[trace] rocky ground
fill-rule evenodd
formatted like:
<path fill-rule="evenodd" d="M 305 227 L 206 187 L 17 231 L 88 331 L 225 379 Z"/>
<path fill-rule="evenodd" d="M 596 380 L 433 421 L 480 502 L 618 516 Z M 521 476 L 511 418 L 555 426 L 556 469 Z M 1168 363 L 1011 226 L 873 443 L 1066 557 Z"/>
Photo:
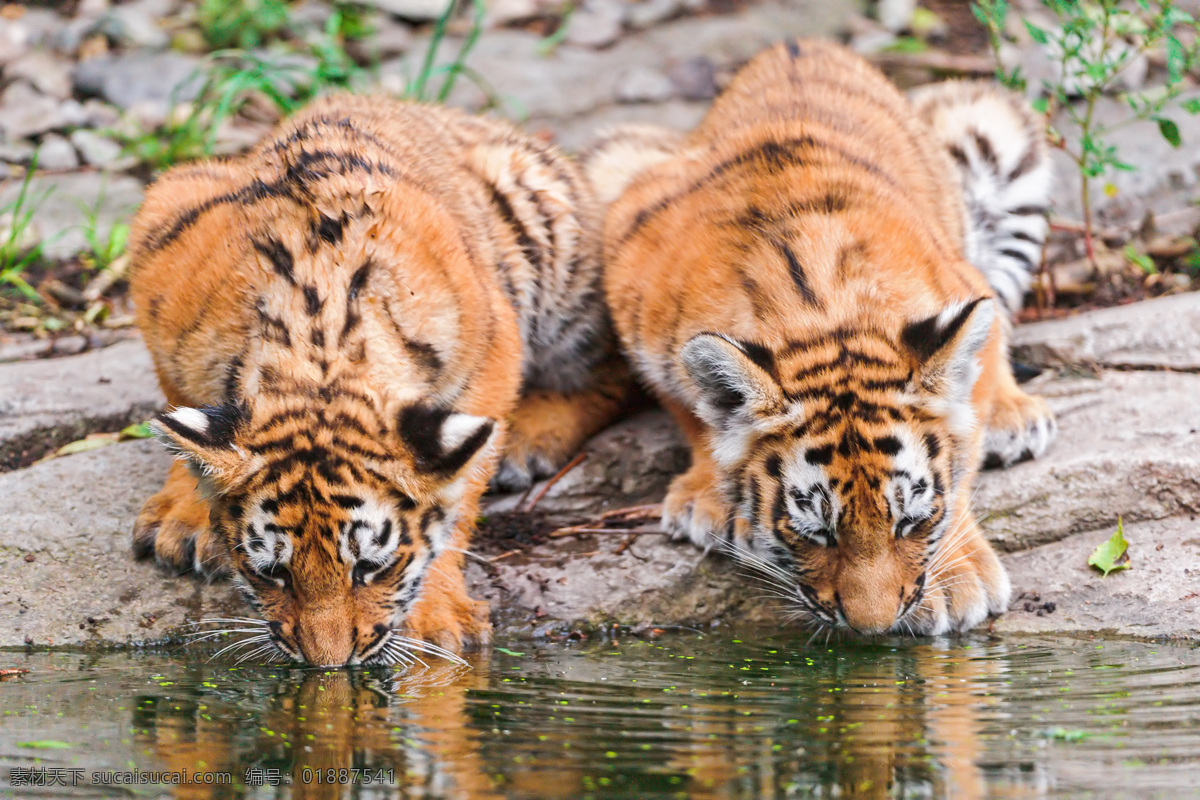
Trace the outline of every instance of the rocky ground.
<path fill-rule="evenodd" d="M 1200 638 L 1200 457 L 1200 295 L 1190 294 L 1019 327 L 1018 357 L 1045 370 L 1029 387 L 1049 398 L 1059 418 L 1061 435 L 1044 459 L 984 474 L 975 502 L 987 534 L 1002 551 L 1015 586 L 1013 606 L 995 625 L 996 631 L 1100 633 L 1145 637 Z M 670 477 L 686 463 L 686 452 L 666 415 L 648 409 L 596 437 L 586 448 L 587 458 L 539 499 L 532 515 L 513 511 L 531 502 L 514 496 L 492 498 L 468 573 L 474 594 L 491 602 L 498 631 L 504 635 L 585 633 L 613 623 L 637 628 L 770 620 L 769 604 L 727 559 L 670 543 L 659 533 L 620 532 L 553 537 L 562 524 L 598 522 L 605 511 L 659 500 Z M 158 488 L 170 457 L 152 442 L 137 440 L 0 474 L 0 495 L 8 499 L 0 531 L 0 646 L 125 644 L 163 640 L 189 620 L 240 612 L 240 603 L 228 585 L 172 576 L 130 557 L 129 532 L 140 503 Z M 31 381 L 57 387 L 56 418 L 74 422 L 94 416 L 137 419 L 161 401 L 139 342 L 127 342 L 101 350 L 42 363 L 0 366 L 0 408 L 15 408 Z M 1130 568 L 1104 577 L 1086 563 L 1093 549 L 1112 534 L 1120 516 L 1130 547 Z M 37 431 L 43 407 L 38 405 L 0 433 L 0 442 Z M 31 366 L 56 365 L 57 376 L 31 376 Z"/>
<path fill-rule="evenodd" d="M 0 210 L 14 201 L 36 150 L 40 163 L 29 193 L 41 199 L 26 236 L 43 244 L 46 259 L 31 277 L 41 299 L 31 303 L 0 289 L 0 493 L 8 503 L 0 531 L 0 646 L 120 644 L 161 641 L 186 621 L 241 610 L 227 585 L 176 578 L 130 558 L 127 536 L 140 503 L 157 489 L 170 459 L 150 441 L 111 443 L 117 430 L 147 418 L 163 402 L 122 292 L 119 258 L 106 270 L 103 250 L 138 203 L 154 169 L 131 143 L 164 123 L 193 92 L 204 54 L 194 4 L 175 0 L 80 0 L 67 4 L 9 5 L 0 10 L 0 190 Z M 1004 552 L 1017 589 L 1013 610 L 996 624 L 997 630 L 1107 632 L 1138 636 L 1200 637 L 1195 575 L 1200 530 L 1192 520 L 1199 504 L 1200 294 L 1179 294 L 1194 278 L 1182 267 L 1146 276 L 1118 256 L 1099 271 L 1080 268 L 1077 191 L 1065 163 L 1054 207 L 1063 227 L 1051 251 L 1060 300 L 1085 307 L 1166 292 L 1171 297 L 1018 327 L 1019 358 L 1046 371 L 1032 384 L 1058 411 L 1062 434 L 1046 459 L 984 476 L 976 500 L 988 534 Z M 468 61 L 489 89 L 461 80 L 449 101 L 476 110 L 490 105 L 576 150 L 607 124 L 637 120 L 690 128 L 739 64 L 784 35 L 842 36 L 907 86 L 944 76 L 987 75 L 986 41 L 954 2 L 928 2 L 947 29 L 923 33 L 936 48 L 912 52 L 912 3 L 853 4 L 806 0 L 588 0 L 567 16 L 550 0 L 488 0 L 485 29 Z M 608 509 L 658 501 L 671 475 L 686 465 L 686 454 L 664 414 L 649 409 L 595 438 L 584 461 L 539 499 L 533 514 L 514 512 L 521 498 L 494 498 L 469 572 L 476 595 L 491 600 L 499 630 L 516 634 L 582 631 L 614 622 L 635 627 L 765 619 L 763 603 L 728 561 L 670 544 L 653 532 L 550 537 L 560 525 L 594 521 Z M 1107 242 L 1117 249 L 1132 237 L 1161 263 L 1188 263 L 1200 210 L 1189 205 L 1200 170 L 1200 149 L 1171 147 L 1141 126 L 1115 133 L 1139 171 L 1118 174 L 1100 209 Z M 372 82 L 397 92 L 426 48 L 443 0 L 372 0 L 370 39 L 346 48 L 371 47 Z M 1095 545 L 1111 534 L 1123 517 L 1133 568 L 1103 578 L 1085 562 Z M 217 150 L 235 151 L 263 134 L 271 114 L 243 114 L 218 130 Z M 101 431 L 103 448 L 34 464 L 60 446 Z M 331 6 L 312 0 L 293 5 L 293 15 L 319 31 Z M 1184 143 L 1200 139 L 1200 126 L 1180 118 Z M 1006 54 L 1036 69 L 1036 47 Z M 466 31 L 455 22 L 447 58 Z M 1105 99 L 1098 113 L 1117 115 L 1119 104 Z"/>

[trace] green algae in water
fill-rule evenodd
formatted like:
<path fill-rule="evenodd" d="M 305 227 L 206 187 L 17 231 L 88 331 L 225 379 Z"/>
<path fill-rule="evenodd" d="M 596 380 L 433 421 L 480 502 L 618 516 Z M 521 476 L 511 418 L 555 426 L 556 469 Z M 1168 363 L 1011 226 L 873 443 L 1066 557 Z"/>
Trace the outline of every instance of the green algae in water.
<path fill-rule="evenodd" d="M 0 795 L 24 796 L 13 780 L 36 768 L 79 779 L 76 796 L 111 795 L 123 774 L 159 781 L 150 785 L 124 784 L 119 793 L 153 797 L 161 791 L 190 798 L 417 797 L 975 797 L 994 796 L 1175 798 L 1194 795 L 1200 770 L 1200 650 L 1175 645 L 1031 639 L 894 640 L 809 647 L 802 638 L 743 631 L 737 636 L 681 634 L 654 640 L 561 644 L 503 643 L 514 648 L 471 657 L 472 669 L 436 664 L 407 676 L 381 669 L 339 671 L 206 663 L 210 652 L 79 654 L 9 652 L 4 662 L 31 670 L 0 689 Z M 521 672 L 509 669 L 519 652 Z"/>

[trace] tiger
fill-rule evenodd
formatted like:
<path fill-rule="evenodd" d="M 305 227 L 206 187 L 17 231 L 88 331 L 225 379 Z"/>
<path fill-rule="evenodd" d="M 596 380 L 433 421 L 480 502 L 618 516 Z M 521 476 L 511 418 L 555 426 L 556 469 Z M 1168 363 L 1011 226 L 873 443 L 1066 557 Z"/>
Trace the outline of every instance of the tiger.
<path fill-rule="evenodd" d="M 644 125 L 610 130 L 586 155 L 586 168 L 606 209 L 603 240 L 606 297 L 624 351 L 638 374 L 677 422 L 691 451 L 691 467 L 671 481 L 661 511 L 664 531 L 708 550 L 718 543 L 781 599 L 788 619 L 849 635 L 935 635 L 968 630 L 1008 607 L 1011 581 L 970 511 L 973 486 L 983 464 L 1007 465 L 1043 454 L 1058 430 L 1048 405 L 1017 386 L 1007 357 L 1011 317 L 1030 281 L 1046 232 L 1050 169 L 1041 130 L 1019 100 L 982 84 L 945 84 L 906 99 L 876 68 L 838 44 L 790 39 L 758 55 L 737 73 L 695 129 L 685 135 Z"/>
<path fill-rule="evenodd" d="M 387 97 L 335 96 L 314 102 L 245 155 L 173 168 L 152 184 L 132 226 L 130 283 L 137 319 L 170 408 L 154 421 L 159 438 L 177 455 L 162 489 L 145 503 L 133 527 L 133 552 L 177 571 L 206 576 L 228 573 L 265 623 L 264 635 L 286 655 L 311 664 L 395 663 L 407 648 L 455 652 L 489 638 L 488 606 L 468 597 L 461 570 L 484 489 L 525 487 L 551 473 L 622 407 L 628 392 L 601 289 L 599 208 L 579 167 L 555 147 L 526 136 L 508 123 Z"/>

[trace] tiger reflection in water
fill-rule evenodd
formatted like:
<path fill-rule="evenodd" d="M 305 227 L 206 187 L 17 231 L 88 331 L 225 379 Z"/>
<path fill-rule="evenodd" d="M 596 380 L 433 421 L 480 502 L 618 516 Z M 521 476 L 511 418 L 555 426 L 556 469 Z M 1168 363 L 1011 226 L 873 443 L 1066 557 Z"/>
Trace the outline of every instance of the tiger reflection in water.
<path fill-rule="evenodd" d="M 241 783 L 249 770 L 277 770 L 279 785 L 240 788 L 193 783 L 174 788 L 180 800 L 211 800 L 236 796 L 311 799 L 419 797 L 506 798 L 573 798 L 596 786 L 601 777 L 625 773 L 622 785 L 611 784 L 608 792 L 685 793 L 693 797 L 772 797 L 797 789 L 870 800 L 915 794 L 969 800 L 988 796 L 980 763 L 985 757 L 983 716 L 999 701 L 987 688 L 1005 670 L 1004 659 L 972 660 L 937 651 L 944 643 L 915 645 L 906 657 L 864 661 L 848 667 L 817 663 L 817 682 L 799 697 L 747 715 L 740 703 L 719 700 L 725 681 L 710 687 L 709 697 L 666 706 L 660 718 L 637 722 L 656 734 L 648 740 L 615 735 L 633 718 L 609 708 L 603 717 L 587 717 L 549 702 L 518 703 L 501 688 L 504 676 L 481 659 L 471 670 L 450 665 L 391 679 L 367 672 L 305 672 L 298 678 L 282 676 L 268 701 L 249 697 L 256 685 L 229 684 L 196 701 L 143 697 L 134 713 L 137 746 L 158 756 L 164 769 L 231 773 Z M 629 707 L 649 698 L 662 703 L 661 689 L 630 685 Z M 611 771 L 594 755 L 607 749 L 636 754 Z M 554 662 L 534 668 L 545 675 L 559 675 L 563 667 Z M 827 684 L 843 687 L 835 693 L 816 690 Z M 638 749 L 647 741 L 658 741 L 648 753 Z M 641 706 L 642 715 L 660 706 Z M 609 682 L 625 678 L 605 673 Z"/>

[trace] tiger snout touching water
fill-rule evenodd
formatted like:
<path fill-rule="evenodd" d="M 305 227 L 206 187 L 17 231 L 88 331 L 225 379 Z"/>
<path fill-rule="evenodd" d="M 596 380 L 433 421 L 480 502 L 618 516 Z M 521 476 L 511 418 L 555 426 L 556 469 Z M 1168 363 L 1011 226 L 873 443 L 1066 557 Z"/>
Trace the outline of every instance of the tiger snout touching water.
<path fill-rule="evenodd" d="M 838 45 L 794 40 L 761 54 L 738 74 L 695 131 L 683 137 L 642 127 L 615 130 L 593 150 L 588 168 L 609 207 L 604 238 L 607 298 L 626 354 L 678 422 L 691 445 L 692 467 L 671 483 L 662 517 L 671 534 L 707 548 L 720 538 L 798 618 L 821 629 L 929 634 L 966 630 L 1008 607 L 1010 581 L 971 513 L 970 500 L 978 469 L 985 460 L 1005 465 L 1043 453 L 1056 429 L 1045 402 L 1022 392 L 1014 381 L 1007 357 L 1008 312 L 1020 302 L 1044 235 L 1049 170 L 1039 128 L 1015 100 L 992 89 L 967 84 L 933 88 L 910 104 L 880 73 Z"/>
<path fill-rule="evenodd" d="M 134 529 L 134 551 L 175 569 L 205 575 L 229 572 L 261 617 L 250 640 L 299 660 L 322 665 L 409 662 L 412 650 L 447 653 L 489 636 L 488 608 L 466 595 L 461 563 L 488 479 L 505 488 L 520 488 L 555 469 L 618 411 L 626 391 L 601 295 L 597 212 L 585 180 L 558 151 L 527 138 L 505 123 L 388 99 L 343 96 L 317 102 L 244 157 L 171 169 L 150 189 L 132 233 L 132 293 L 163 391 L 173 408 L 157 418 L 160 436 L 178 456 L 161 491 L 145 503 Z"/>

